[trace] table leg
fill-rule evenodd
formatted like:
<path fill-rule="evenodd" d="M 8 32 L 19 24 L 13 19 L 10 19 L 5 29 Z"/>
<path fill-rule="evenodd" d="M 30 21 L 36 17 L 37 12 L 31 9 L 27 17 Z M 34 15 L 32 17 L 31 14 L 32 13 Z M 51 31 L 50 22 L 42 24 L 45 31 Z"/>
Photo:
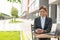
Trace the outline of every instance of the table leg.
<path fill-rule="evenodd" d="M 59 36 L 58 39 L 59 40 Z"/>
<path fill-rule="evenodd" d="M 35 40 L 39 40 L 39 38 L 35 38 Z"/>

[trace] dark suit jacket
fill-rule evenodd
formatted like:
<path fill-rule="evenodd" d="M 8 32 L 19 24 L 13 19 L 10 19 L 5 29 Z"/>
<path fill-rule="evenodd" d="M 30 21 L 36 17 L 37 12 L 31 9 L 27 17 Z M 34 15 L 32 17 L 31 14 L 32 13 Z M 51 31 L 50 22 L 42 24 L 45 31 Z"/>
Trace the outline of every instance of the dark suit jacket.
<path fill-rule="evenodd" d="M 52 23 L 52 19 L 48 17 L 46 17 L 45 21 L 44 30 L 47 30 L 43 33 L 49 33 L 51 31 Z M 34 30 L 36 30 L 38 28 L 42 29 L 41 24 L 41 18 L 39 17 L 35 19 L 34 24 Z"/>

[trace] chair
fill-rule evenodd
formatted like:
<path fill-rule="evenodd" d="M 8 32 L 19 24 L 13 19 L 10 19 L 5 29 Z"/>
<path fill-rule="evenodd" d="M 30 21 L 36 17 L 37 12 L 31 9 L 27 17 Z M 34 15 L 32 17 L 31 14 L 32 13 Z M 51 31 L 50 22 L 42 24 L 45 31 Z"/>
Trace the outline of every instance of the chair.
<path fill-rule="evenodd" d="M 31 27 L 32 39 L 33 40 L 33 37 L 34 25 L 31 24 Z"/>
<path fill-rule="evenodd" d="M 39 40 L 33 35 L 34 31 L 34 26 L 35 25 L 31 24 L 31 30 L 32 36 L 32 40 Z"/>

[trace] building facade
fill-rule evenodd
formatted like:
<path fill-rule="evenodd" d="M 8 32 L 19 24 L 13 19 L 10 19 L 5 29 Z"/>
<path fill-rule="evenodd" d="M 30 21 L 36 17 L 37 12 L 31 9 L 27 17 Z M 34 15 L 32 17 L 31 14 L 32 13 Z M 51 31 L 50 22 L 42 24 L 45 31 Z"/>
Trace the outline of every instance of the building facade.
<path fill-rule="evenodd" d="M 49 13 L 49 4 L 48 3 L 49 1 L 48 0 L 22 0 L 22 12 L 24 14 L 24 16 L 26 18 L 26 16 L 30 19 L 30 18 L 33 19 L 39 16 L 39 9 L 42 5 L 46 5 L 48 8 L 47 8 Z M 23 11 L 24 9 L 25 11 Z M 23 5 L 25 5 L 23 6 Z M 25 7 L 24 7 L 25 6 Z M 28 15 L 28 16 L 27 15 Z"/>
<path fill-rule="evenodd" d="M 47 7 L 48 13 L 49 15 L 48 16 L 52 18 L 52 22 L 55 23 L 60 23 L 60 15 L 59 17 L 60 13 L 60 0 L 22 0 L 22 13 L 24 18 L 28 17 L 28 19 L 33 19 L 39 16 L 39 9 L 42 5 L 46 5 Z"/>
<path fill-rule="evenodd" d="M 49 9 L 50 13 L 49 11 L 50 17 L 52 17 L 53 21 L 57 22 L 55 23 L 60 23 L 60 0 L 49 0 L 49 7 L 50 11 Z"/>

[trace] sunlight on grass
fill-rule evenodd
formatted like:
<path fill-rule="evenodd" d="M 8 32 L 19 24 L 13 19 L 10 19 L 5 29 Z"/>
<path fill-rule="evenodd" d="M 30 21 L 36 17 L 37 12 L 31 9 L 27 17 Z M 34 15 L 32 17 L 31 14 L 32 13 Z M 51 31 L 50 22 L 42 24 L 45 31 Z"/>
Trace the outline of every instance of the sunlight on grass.
<path fill-rule="evenodd" d="M 22 23 L 24 21 L 16 20 L 10 20 L 9 24 L 10 23 Z"/>
<path fill-rule="evenodd" d="M 0 31 L 0 40 L 20 40 L 20 32 L 18 31 Z"/>

